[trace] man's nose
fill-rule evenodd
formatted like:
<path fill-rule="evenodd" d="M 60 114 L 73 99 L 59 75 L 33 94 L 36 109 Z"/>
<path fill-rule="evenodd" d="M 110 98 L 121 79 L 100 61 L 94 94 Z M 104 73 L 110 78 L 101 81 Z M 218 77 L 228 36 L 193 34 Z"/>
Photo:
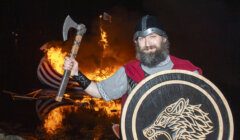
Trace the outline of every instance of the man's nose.
<path fill-rule="evenodd" d="M 150 40 L 146 37 L 144 38 L 145 44 L 145 46 L 149 46 L 150 44 Z"/>

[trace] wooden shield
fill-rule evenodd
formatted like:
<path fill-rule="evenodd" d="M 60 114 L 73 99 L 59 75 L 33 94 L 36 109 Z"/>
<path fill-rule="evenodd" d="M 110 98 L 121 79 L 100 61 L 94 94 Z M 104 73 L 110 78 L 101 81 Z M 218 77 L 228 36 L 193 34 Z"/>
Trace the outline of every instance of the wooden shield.
<path fill-rule="evenodd" d="M 232 140 L 234 129 L 232 113 L 226 100 L 220 90 L 210 81 L 202 76 L 195 73 L 183 70 L 171 70 L 157 73 L 146 78 L 137 85 L 130 94 L 123 108 L 121 120 L 121 131 L 123 140 L 165 140 L 163 139 L 170 140 L 195 139 L 220 140 L 224 139 L 228 140 Z"/>

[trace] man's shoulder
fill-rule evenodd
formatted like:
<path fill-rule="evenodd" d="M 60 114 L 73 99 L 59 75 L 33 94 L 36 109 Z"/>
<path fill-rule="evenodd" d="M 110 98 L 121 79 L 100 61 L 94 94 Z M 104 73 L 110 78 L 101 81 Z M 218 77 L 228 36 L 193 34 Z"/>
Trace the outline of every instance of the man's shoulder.
<path fill-rule="evenodd" d="M 136 59 L 133 59 L 131 60 L 124 65 L 129 65 L 133 64 L 140 63 L 140 61 Z"/>
<path fill-rule="evenodd" d="M 189 61 L 189 60 L 181 58 L 174 56 L 170 55 L 170 57 L 171 61 L 175 64 L 184 64 L 193 65 L 192 62 Z"/>
<path fill-rule="evenodd" d="M 189 60 L 181 58 L 171 55 L 170 54 L 170 59 L 173 61 L 186 62 L 190 62 L 191 63 Z"/>
<path fill-rule="evenodd" d="M 174 65 L 173 69 L 179 69 L 192 71 L 196 71 L 197 70 L 201 75 L 202 73 L 201 67 L 200 69 L 199 67 L 194 65 L 193 63 L 186 59 L 179 58 L 175 56 L 172 56 L 171 54 L 170 58 Z"/>
<path fill-rule="evenodd" d="M 134 60 L 132 60 L 127 63 L 124 65 L 125 71 L 127 75 L 128 76 L 136 82 L 140 82 L 144 77 L 144 72 L 141 67 L 140 61 L 136 59 Z"/>
<path fill-rule="evenodd" d="M 140 66 L 140 61 L 136 59 L 132 59 L 134 60 L 131 60 L 125 64 L 124 65 L 125 69 L 127 67 L 135 67 Z"/>

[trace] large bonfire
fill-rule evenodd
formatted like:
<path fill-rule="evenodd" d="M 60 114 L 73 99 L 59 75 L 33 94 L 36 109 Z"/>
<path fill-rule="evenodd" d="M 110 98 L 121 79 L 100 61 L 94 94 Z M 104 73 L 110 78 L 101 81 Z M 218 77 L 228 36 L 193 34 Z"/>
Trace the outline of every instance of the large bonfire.
<path fill-rule="evenodd" d="M 111 101 L 107 102 L 101 99 L 95 98 L 85 95 L 83 95 L 83 98 L 74 100 L 74 105 L 62 106 L 54 109 L 45 116 L 43 123 L 44 132 L 49 136 L 58 138 L 62 138 L 66 137 L 67 133 L 78 133 L 78 136 L 85 133 L 87 134 L 81 137 L 81 139 L 93 139 L 98 140 L 96 139 L 108 138 L 103 136 L 106 132 L 113 134 L 111 131 L 111 124 L 119 122 L 120 115 L 121 109 L 120 102 L 119 100 L 115 101 Z M 107 33 L 100 25 L 100 31 L 101 35 L 100 39 L 99 44 L 102 48 L 103 52 L 100 59 L 100 67 L 95 69 L 93 72 L 85 73 L 88 78 L 95 81 L 100 81 L 105 79 L 112 75 L 119 67 L 119 65 L 111 65 L 102 67 L 103 59 L 108 55 L 112 55 L 107 38 Z M 62 74 L 64 72 L 62 68 L 63 67 L 64 59 L 67 55 L 67 52 L 63 51 L 58 45 L 53 47 L 49 47 L 44 49 L 45 53 L 46 53 L 45 57 L 46 57 L 48 61 L 57 73 Z M 81 130 L 74 130 L 77 126 Z M 69 96 L 65 93 L 65 97 Z M 104 128 L 107 124 L 108 128 Z M 73 132 L 66 132 L 68 131 L 75 131 Z"/>

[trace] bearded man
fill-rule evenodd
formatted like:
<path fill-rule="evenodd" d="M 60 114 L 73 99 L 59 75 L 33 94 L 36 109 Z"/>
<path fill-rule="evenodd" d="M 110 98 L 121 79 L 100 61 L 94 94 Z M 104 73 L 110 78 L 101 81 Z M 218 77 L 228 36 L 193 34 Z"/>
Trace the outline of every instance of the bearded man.
<path fill-rule="evenodd" d="M 83 74 L 78 70 L 78 63 L 73 59 L 67 57 L 64 64 L 64 70 L 71 70 L 73 77 L 88 94 L 94 97 L 101 98 L 107 101 L 122 98 L 122 103 L 123 105 L 127 97 L 130 92 L 135 86 L 138 83 L 146 77 L 150 75 L 161 71 L 173 69 L 179 69 L 192 71 L 197 73 L 202 74 L 201 69 L 193 65 L 190 61 L 181 59 L 170 55 L 169 52 L 169 44 L 168 37 L 165 31 L 156 17 L 148 15 L 142 17 L 140 21 L 137 24 L 134 35 L 133 40 L 135 44 L 136 52 L 136 59 L 129 62 L 120 68 L 114 75 L 107 79 L 99 82 L 94 82 L 90 80 Z"/>
<path fill-rule="evenodd" d="M 91 81 L 83 74 L 78 70 L 78 65 L 77 61 L 72 58 L 67 57 L 65 60 L 64 67 L 65 70 L 71 70 L 73 77 L 88 94 L 94 97 L 102 98 L 108 101 L 111 100 L 120 98 L 124 95 L 130 93 L 131 89 L 138 83 L 147 76 L 161 71 L 173 69 L 180 69 L 192 71 L 202 74 L 201 69 L 193 65 L 190 61 L 181 59 L 173 56 L 169 55 L 169 43 L 167 35 L 165 31 L 162 27 L 160 23 L 155 16 L 147 15 L 141 18 L 136 27 L 136 31 L 133 38 L 135 44 L 136 52 L 136 60 L 133 60 L 121 67 L 114 75 L 107 79 L 99 82 L 95 82 Z"/>

